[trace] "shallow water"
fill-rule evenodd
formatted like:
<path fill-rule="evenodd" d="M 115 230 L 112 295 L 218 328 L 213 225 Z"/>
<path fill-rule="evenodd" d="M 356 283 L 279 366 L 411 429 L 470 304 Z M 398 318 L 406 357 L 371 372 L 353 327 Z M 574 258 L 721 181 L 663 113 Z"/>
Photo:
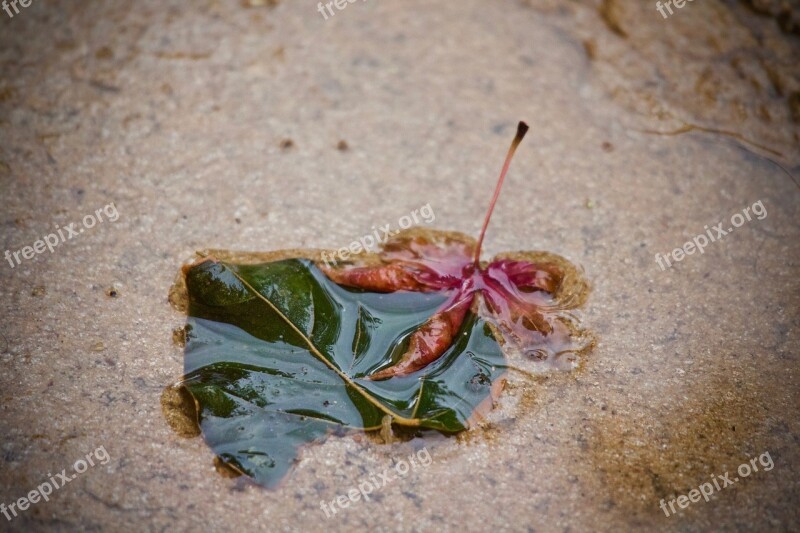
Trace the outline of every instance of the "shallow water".
<path fill-rule="evenodd" d="M 759 14 L 738 3 L 692 2 L 664 19 L 650 2 L 431 2 L 388 0 L 350 4 L 326 22 L 312 4 L 259 2 L 34 4 L 0 23 L 0 185 L 3 195 L 3 250 L 16 251 L 114 201 L 119 214 L 39 255 L 0 269 L 2 332 L 0 502 L 11 503 L 101 445 L 111 456 L 3 525 L 11 530 L 134 529 L 299 529 L 458 530 L 799 529 L 797 384 L 800 188 L 776 163 L 799 175 L 797 35 L 781 30 L 782 18 Z M 583 317 L 599 341 L 581 369 L 510 384 L 483 429 L 454 438 L 385 444 L 374 438 L 343 437 L 306 451 L 282 488 L 274 492 L 218 475 L 202 440 L 177 437 L 161 416 L 161 389 L 182 372 L 182 349 L 172 343 L 172 331 L 185 322 L 164 297 L 178 266 L 197 249 L 337 248 L 430 202 L 435 214 L 433 227 L 476 234 L 509 138 L 520 118 L 532 125 L 510 172 L 485 242 L 485 256 L 520 250 L 549 250 L 583 267 L 593 286 Z M 417 466 L 328 518 L 321 507 L 429 444 L 430 464 Z M 767 452 L 774 463 L 667 517 L 659 506 Z M 721 222 L 728 233 L 662 270 L 654 256 L 665 256 Z M 730 218 L 761 200 L 767 214 L 733 229 Z"/>

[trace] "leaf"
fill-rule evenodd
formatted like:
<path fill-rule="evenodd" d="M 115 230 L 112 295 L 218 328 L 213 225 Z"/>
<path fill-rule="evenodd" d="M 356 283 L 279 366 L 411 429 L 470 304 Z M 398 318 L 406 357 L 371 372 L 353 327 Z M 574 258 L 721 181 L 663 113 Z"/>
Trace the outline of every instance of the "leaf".
<path fill-rule="evenodd" d="M 208 258 L 186 270 L 185 277 L 189 312 L 183 385 L 197 401 L 200 427 L 207 443 L 223 460 L 267 487 L 275 486 L 289 470 L 301 445 L 322 440 L 331 433 L 341 434 L 349 429 L 378 429 L 387 414 L 397 424 L 455 432 L 468 427 L 476 409 L 500 387 L 505 369 L 504 357 L 488 323 L 469 312 L 447 352 L 421 374 L 379 382 L 364 378 L 406 348 L 411 333 L 446 299 L 438 294 L 406 293 L 381 294 L 346 289 L 332 282 L 309 259 L 291 259 L 253 265 L 229 263 Z"/>
<path fill-rule="evenodd" d="M 528 127 L 521 122 L 503 167 L 478 240 L 453 232 L 407 230 L 383 243 L 379 254 L 364 253 L 345 263 L 330 265 L 327 252 L 292 251 L 243 254 L 221 251 L 209 252 L 204 259 L 185 268 L 169 299 L 188 314 L 184 386 L 195 400 L 198 419 L 204 438 L 222 461 L 267 486 L 273 487 L 289 472 L 301 446 L 353 430 L 376 430 L 390 423 L 449 432 L 463 431 L 489 407 L 501 390 L 506 369 L 571 369 L 577 365 L 577 356 L 593 344 L 570 311 L 584 302 L 589 288 L 577 268 L 560 256 L 543 252 L 504 253 L 487 263 L 480 260 L 481 245 L 513 155 Z"/>

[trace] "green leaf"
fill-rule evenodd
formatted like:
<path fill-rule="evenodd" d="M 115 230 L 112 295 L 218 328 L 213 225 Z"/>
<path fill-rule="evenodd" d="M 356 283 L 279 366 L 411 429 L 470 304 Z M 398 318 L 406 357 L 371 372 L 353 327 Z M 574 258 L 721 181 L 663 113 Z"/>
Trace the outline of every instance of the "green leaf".
<path fill-rule="evenodd" d="M 262 485 L 273 487 L 289 472 L 301 445 L 322 441 L 330 434 L 341 434 L 353 429 L 377 430 L 387 414 L 395 424 L 455 432 L 466 429 L 481 405 L 501 383 L 507 365 L 488 323 L 470 313 L 449 350 L 438 361 L 415 373 L 382 381 L 363 379 L 377 370 L 391 365 L 406 349 L 409 336 L 445 301 L 446 295 L 438 293 L 400 292 L 382 294 L 344 288 L 330 281 L 309 259 L 291 259 L 253 265 L 230 264 L 209 259 L 187 269 L 185 278 L 189 301 L 184 385 L 197 402 L 199 422 L 205 440 L 218 456 Z"/>

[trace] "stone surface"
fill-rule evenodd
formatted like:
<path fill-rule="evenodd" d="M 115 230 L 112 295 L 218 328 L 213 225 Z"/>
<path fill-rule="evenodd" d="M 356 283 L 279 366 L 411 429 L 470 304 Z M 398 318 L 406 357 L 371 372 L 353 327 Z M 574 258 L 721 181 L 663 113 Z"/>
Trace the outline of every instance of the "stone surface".
<path fill-rule="evenodd" d="M 778 8 L 691 1 L 665 20 L 650 2 L 463 1 L 434 3 L 414 0 L 354 2 L 325 21 L 312 2 L 49 2 L 38 0 L 11 19 L 0 10 L 0 165 L 2 249 L 13 252 L 112 203 L 102 222 L 12 268 L 4 258 L 0 273 L 0 392 L 0 502 L 8 505 L 101 446 L 109 457 L 9 522 L 0 515 L 2 530 L 338 530 L 551 531 L 800 529 L 798 347 L 800 343 L 800 189 L 788 173 L 800 175 L 798 37 Z M 166 301 L 177 268 L 199 248 L 266 250 L 301 247 L 337 248 L 430 202 L 437 228 L 477 233 L 503 157 L 519 118 L 533 127 L 517 154 L 487 237 L 485 254 L 538 248 L 558 253 L 583 266 L 594 287 L 583 316 L 600 341 L 579 371 L 511 383 L 489 424 L 456 438 L 437 437 L 386 446 L 368 438 L 341 438 L 307 450 L 282 489 L 273 492 L 219 475 L 201 438 L 185 439 L 170 431 L 158 404 L 163 388 L 180 377 L 183 355 L 171 338 L 184 319 Z M 425 445 L 433 460 L 327 519 L 320 507 Z M 760 201 L 767 212 L 663 271 L 653 258 L 677 247 Z M 658 505 L 765 454 L 775 462 L 667 518 Z"/>

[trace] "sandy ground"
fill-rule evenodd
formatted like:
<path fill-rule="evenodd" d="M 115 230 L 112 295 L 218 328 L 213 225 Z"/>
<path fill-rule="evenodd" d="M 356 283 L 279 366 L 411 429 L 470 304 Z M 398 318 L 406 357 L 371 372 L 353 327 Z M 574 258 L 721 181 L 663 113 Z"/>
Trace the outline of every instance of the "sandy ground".
<path fill-rule="evenodd" d="M 0 10 L 0 165 L 2 248 L 13 255 L 0 266 L 0 388 L 0 502 L 7 506 L 90 453 L 96 463 L 49 497 L 0 522 L 3 531 L 313 530 L 441 531 L 800 530 L 798 347 L 800 343 L 800 188 L 789 174 L 800 176 L 800 80 L 796 13 L 782 14 L 768 2 L 756 2 L 759 12 L 734 2 L 690 2 L 664 19 L 652 2 L 456 1 L 374 0 L 353 3 L 325 20 L 313 2 L 237 1 L 56 2 L 37 0 L 11 18 Z M 368 439 L 340 438 L 307 450 L 283 487 L 275 492 L 217 474 L 202 438 L 182 439 L 164 422 L 159 401 L 163 388 L 181 375 L 182 353 L 171 337 L 184 318 L 167 304 L 167 292 L 180 264 L 200 248 L 267 250 L 302 247 L 337 248 L 430 202 L 437 228 L 476 234 L 515 124 L 522 118 L 533 127 L 513 165 L 487 237 L 486 255 L 509 250 L 550 250 L 582 265 L 594 287 L 583 316 L 600 341 L 580 370 L 509 387 L 490 424 L 456 438 L 428 438 L 431 462 L 327 519 L 320 506 L 407 456 L 415 443 L 383 445 Z M 664 270 L 654 260 L 720 223 L 724 231 L 746 207 L 751 220 Z M 759 470 L 668 516 L 658 506 L 713 480 L 738 477 L 743 463 Z M 13 253 L 72 223 L 85 230 L 30 258 Z M 86 216 L 104 219 L 88 228 Z"/>

